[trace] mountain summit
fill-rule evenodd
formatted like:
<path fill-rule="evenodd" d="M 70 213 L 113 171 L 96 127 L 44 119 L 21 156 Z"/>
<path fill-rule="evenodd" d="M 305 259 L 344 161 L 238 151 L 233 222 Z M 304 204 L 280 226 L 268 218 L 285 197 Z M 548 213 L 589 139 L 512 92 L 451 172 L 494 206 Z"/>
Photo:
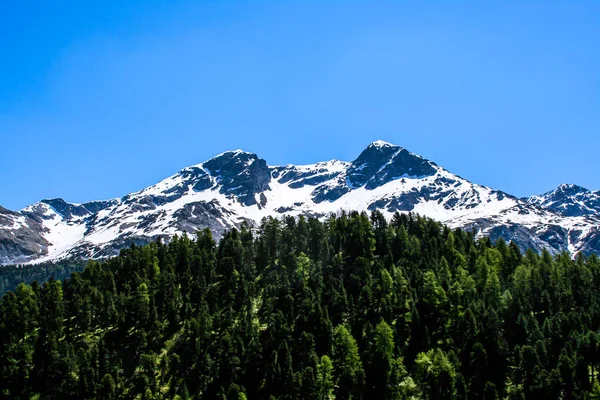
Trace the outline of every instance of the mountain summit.
<path fill-rule="evenodd" d="M 321 218 L 341 210 L 380 211 L 389 219 L 397 212 L 415 212 L 443 222 L 453 228 L 472 229 L 495 240 L 500 237 L 514 241 L 522 248 L 547 249 L 552 253 L 564 251 L 590 253 L 600 251 L 600 194 L 572 185 L 564 185 L 552 192 L 526 199 L 519 199 L 506 193 L 470 182 L 399 146 L 381 141 L 376 141 L 367 146 L 353 162 L 333 160 L 306 165 L 271 166 L 257 155 L 239 150 L 222 153 L 200 164 L 188 167 L 152 186 L 117 199 L 79 204 L 72 204 L 60 199 L 43 200 L 18 212 L 0 208 L 0 264 L 34 262 L 70 257 L 92 258 L 110 256 L 133 243 L 142 244 L 160 237 L 167 240 L 174 234 L 193 233 L 200 229 L 209 228 L 217 238 L 227 230 L 245 223 L 257 226 L 263 217 L 302 216 Z"/>
<path fill-rule="evenodd" d="M 600 214 L 600 191 L 594 192 L 580 186 L 572 184 L 563 184 L 556 189 L 538 196 L 529 197 L 527 201 L 533 204 L 537 204 L 543 207 L 554 211 L 565 216 L 591 216 Z"/>
<path fill-rule="evenodd" d="M 202 164 L 205 170 L 209 171 L 212 176 L 216 179 L 216 183 L 220 186 L 220 192 L 224 194 L 231 193 L 236 195 L 244 205 L 250 206 L 258 203 L 255 196 L 269 189 L 270 175 L 269 169 L 265 160 L 261 159 L 255 154 L 244 152 L 238 149 L 237 151 L 224 153 Z"/>
<path fill-rule="evenodd" d="M 433 163 L 400 147 L 381 141 L 371 143 L 353 162 L 348 172 L 348 178 L 351 185 L 355 187 L 359 187 L 365 185 L 369 189 L 373 189 L 390 181 L 403 177 L 420 177 L 431 176 L 437 172 L 436 165 Z"/>

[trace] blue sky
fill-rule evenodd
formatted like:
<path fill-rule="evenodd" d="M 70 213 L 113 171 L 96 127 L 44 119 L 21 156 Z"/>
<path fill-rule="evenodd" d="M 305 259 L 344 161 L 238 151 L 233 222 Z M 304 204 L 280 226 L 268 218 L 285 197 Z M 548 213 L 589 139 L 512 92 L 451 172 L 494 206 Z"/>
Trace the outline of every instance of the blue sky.
<path fill-rule="evenodd" d="M 0 205 L 16 210 L 43 198 L 61 197 L 74 202 L 123 196 L 226 150 L 239 148 L 255 152 L 269 163 L 309 163 L 335 158 L 352 161 L 369 142 L 380 139 L 401 145 L 470 180 L 521 196 L 545 192 L 566 181 L 600 190 L 598 159 L 600 136 L 600 1 L 503 0 L 490 1 L 429 0 L 411 1 L 168 1 L 58 1 L 49 2 L 7 1 L 0 16 Z"/>

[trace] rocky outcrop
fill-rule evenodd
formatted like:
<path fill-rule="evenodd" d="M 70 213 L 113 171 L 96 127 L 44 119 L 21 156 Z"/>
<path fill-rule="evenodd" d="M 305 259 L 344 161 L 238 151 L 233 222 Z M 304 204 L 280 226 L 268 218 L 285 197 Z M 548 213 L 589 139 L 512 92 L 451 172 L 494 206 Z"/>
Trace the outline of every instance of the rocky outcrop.
<path fill-rule="evenodd" d="M 133 243 L 143 244 L 158 238 L 168 241 L 173 235 L 190 234 L 208 227 L 218 239 L 227 230 L 244 224 L 258 226 L 264 217 L 303 216 L 321 218 L 341 210 L 380 211 L 390 219 L 395 213 L 413 212 L 438 220 L 453 228 L 465 228 L 495 240 L 501 237 L 526 249 L 589 254 L 600 252 L 600 215 L 599 194 L 574 185 L 563 185 L 555 191 L 525 199 L 519 199 L 507 193 L 472 183 L 401 147 L 379 141 L 370 144 L 353 162 L 335 160 L 308 165 L 270 166 L 255 154 L 239 150 L 223 153 L 203 163 L 185 168 L 156 184 L 118 199 L 74 204 L 61 199 L 43 200 L 18 212 L 0 208 L 0 260 L 1 264 L 52 260 L 65 257 L 91 258 L 112 256 Z"/>

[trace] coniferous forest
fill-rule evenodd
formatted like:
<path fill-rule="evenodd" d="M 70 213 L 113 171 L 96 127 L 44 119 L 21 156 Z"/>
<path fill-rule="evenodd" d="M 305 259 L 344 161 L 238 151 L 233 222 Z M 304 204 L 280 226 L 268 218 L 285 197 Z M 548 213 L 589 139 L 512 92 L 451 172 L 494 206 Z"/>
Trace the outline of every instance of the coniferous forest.
<path fill-rule="evenodd" d="M 15 288 L 21 283 L 27 283 L 31 284 L 33 281 L 44 282 L 50 277 L 60 280 L 67 278 L 73 272 L 82 271 L 86 263 L 80 260 L 66 259 L 57 261 L 34 264 L 22 265 L 9 265 L 0 267 L 0 295 Z"/>
<path fill-rule="evenodd" d="M 396 214 L 390 222 L 375 212 L 342 214 L 324 220 L 298 218 L 266 219 L 256 231 L 246 226 L 229 232 L 217 243 L 206 229 L 193 238 L 185 236 L 121 251 L 120 256 L 100 262 L 90 261 L 82 272 L 74 272 L 68 279 L 20 285 L 4 294 L 0 303 L 0 397 L 6 399 L 477 399 L 576 399 L 599 398 L 600 259 L 596 256 L 571 258 L 569 254 L 522 253 L 515 244 L 474 237 L 474 233 L 451 229 L 413 214 Z"/>

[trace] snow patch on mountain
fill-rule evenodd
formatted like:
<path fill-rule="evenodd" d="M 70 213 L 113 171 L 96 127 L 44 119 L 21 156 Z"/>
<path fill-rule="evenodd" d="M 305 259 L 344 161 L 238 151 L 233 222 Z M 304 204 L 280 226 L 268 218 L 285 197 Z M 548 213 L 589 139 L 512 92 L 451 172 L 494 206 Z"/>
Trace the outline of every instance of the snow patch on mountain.
<path fill-rule="evenodd" d="M 225 231 L 246 222 L 256 227 L 265 216 L 311 216 L 319 218 L 344 210 L 372 211 L 377 209 L 390 219 L 396 212 L 412 212 L 433 218 L 455 228 L 473 229 L 482 235 L 514 241 L 523 248 L 531 247 L 538 251 L 545 247 L 553 253 L 564 251 L 590 253 L 600 251 L 600 209 L 596 209 L 595 197 L 597 193 L 569 186 L 560 187 L 556 191 L 527 199 L 520 199 L 498 190 L 472 183 L 401 147 L 380 140 L 371 144 L 352 162 L 334 160 L 305 165 L 288 165 L 270 166 L 256 155 L 239 150 L 222 153 L 202 163 L 188 167 L 156 184 L 118 199 L 80 204 L 68 203 L 61 199 L 44 200 L 15 213 L 0 208 L 0 239 L 15 241 L 10 250 L 0 248 L 0 263 L 17 262 L 37 262 L 73 256 L 87 258 L 110 256 L 133 243 L 141 244 L 160 237 L 167 240 L 175 234 L 192 233 L 207 227 L 218 237 Z M 10 239 L 18 232 L 24 240 Z"/>
<path fill-rule="evenodd" d="M 596 215 L 600 214 L 600 191 L 593 192 L 580 186 L 571 184 L 563 184 L 556 189 L 538 196 L 533 196 L 525 199 L 528 203 L 536 204 L 565 216 L 577 216 Z"/>

